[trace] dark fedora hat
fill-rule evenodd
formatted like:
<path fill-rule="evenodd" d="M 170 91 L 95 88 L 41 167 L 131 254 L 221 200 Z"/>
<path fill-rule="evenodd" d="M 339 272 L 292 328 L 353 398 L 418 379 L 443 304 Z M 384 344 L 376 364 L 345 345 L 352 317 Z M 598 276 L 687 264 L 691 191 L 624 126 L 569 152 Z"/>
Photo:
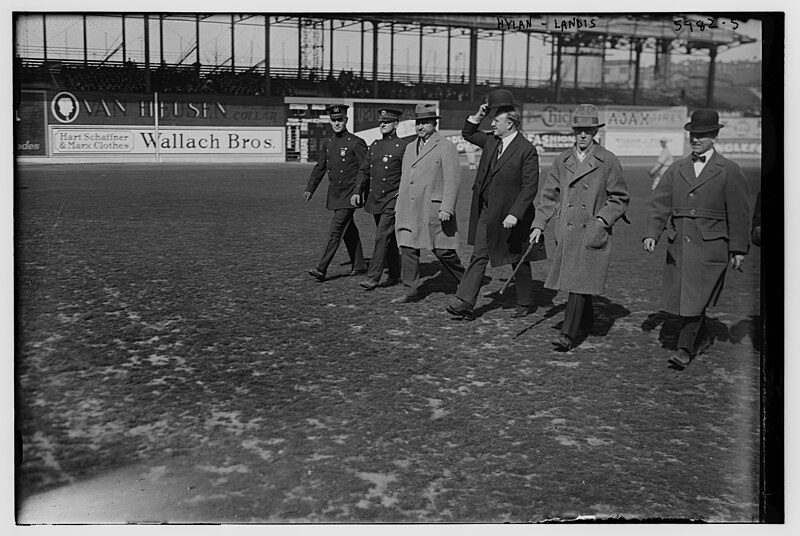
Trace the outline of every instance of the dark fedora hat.
<path fill-rule="evenodd" d="M 725 126 L 719 123 L 719 115 L 717 111 L 710 109 L 697 109 L 691 114 L 690 121 L 684 125 L 684 129 L 690 132 L 707 132 L 719 129 Z"/>
<path fill-rule="evenodd" d="M 379 121 L 398 121 L 403 112 L 401 109 L 393 107 L 383 107 L 379 109 L 378 116 Z"/>
<path fill-rule="evenodd" d="M 498 89 L 488 93 L 487 100 L 488 107 L 487 111 L 505 109 L 516 109 L 517 104 L 515 103 L 513 95 L 510 90 L 502 89 Z"/>
<path fill-rule="evenodd" d="M 431 119 L 438 119 L 442 117 L 436 113 L 436 104 L 417 104 L 415 108 L 415 113 L 414 120 Z"/>
<path fill-rule="evenodd" d="M 591 104 L 579 104 L 575 109 L 573 113 L 573 121 L 571 125 L 572 128 L 597 127 L 598 128 L 605 126 L 605 123 L 599 123 L 599 113 L 597 107 Z"/>

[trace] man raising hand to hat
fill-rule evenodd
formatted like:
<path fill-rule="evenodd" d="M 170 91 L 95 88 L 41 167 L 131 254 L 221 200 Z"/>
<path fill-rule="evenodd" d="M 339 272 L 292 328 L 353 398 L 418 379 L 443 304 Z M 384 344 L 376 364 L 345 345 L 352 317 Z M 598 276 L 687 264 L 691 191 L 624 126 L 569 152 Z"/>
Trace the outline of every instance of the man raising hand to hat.
<path fill-rule="evenodd" d="M 540 260 L 546 257 L 543 249 L 535 248 L 533 258 L 522 258 L 528 246 L 528 231 L 534 216 L 533 201 L 537 193 L 539 178 L 538 152 L 520 132 L 520 117 L 510 91 L 499 89 L 489 94 L 487 103 L 480 106 L 476 114 L 467 117 L 462 133 L 465 140 L 483 149 L 473 189 L 468 241 L 474 248 L 470 262 L 458 288 L 455 301 L 445 309 L 452 315 L 470 320 L 475 317 L 474 309 L 488 262 L 494 267 L 510 264 L 516 268 L 518 263 L 522 263 L 516 275 L 517 305 L 513 317 L 522 317 L 530 312 L 533 301 L 533 284 L 530 260 Z M 489 111 L 492 115 L 493 136 L 479 130 L 479 123 Z"/>
<path fill-rule="evenodd" d="M 646 229 L 642 243 L 645 251 L 653 252 L 658 240 L 665 231 L 668 243 L 664 273 L 662 310 L 682 317 L 677 351 L 667 360 L 676 368 L 684 369 L 706 343 L 705 312 L 707 307 L 716 303 L 722 289 L 727 266 L 739 271 L 749 248 L 750 222 L 749 190 L 744 174 L 738 165 L 719 154 L 713 147 L 721 126 L 717 111 L 709 109 L 697 109 L 683 128 L 689 132 L 691 154 L 674 162 L 667 170 L 651 196 Z"/>

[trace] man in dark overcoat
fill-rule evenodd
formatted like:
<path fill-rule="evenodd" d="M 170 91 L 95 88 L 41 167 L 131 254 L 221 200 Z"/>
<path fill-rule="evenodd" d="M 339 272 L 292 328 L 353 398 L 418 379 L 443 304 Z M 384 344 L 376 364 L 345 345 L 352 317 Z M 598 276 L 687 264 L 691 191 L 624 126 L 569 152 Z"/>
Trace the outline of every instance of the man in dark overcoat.
<path fill-rule="evenodd" d="M 724 157 L 714 149 L 714 143 L 722 126 L 716 110 L 698 109 L 692 113 L 690 120 L 683 128 L 689 132 L 691 154 L 677 160 L 669 167 L 650 199 L 647 225 L 642 243 L 645 251 L 653 252 L 657 242 L 665 231 L 667 239 L 666 263 L 663 276 L 663 311 L 683 317 L 677 349 L 668 360 L 675 368 L 684 369 L 706 343 L 705 312 L 707 307 L 715 304 L 721 292 L 727 267 L 740 270 L 749 246 L 751 218 L 748 186 L 741 168 L 734 162 Z"/>
<path fill-rule="evenodd" d="M 363 201 L 365 211 L 374 215 L 376 225 L 374 250 L 365 278 L 360 284 L 367 290 L 373 290 L 379 286 L 384 287 L 392 286 L 399 283 L 401 268 L 400 254 L 395 234 L 395 209 L 402 169 L 403 156 L 408 140 L 397 137 L 397 129 L 402 110 L 391 107 L 386 107 L 379 110 L 379 127 L 382 137 L 372 142 L 368 148 L 366 158 L 369 172 L 360 174 L 359 192 L 352 197 L 352 206 L 358 206 Z M 384 267 L 388 268 L 388 277 L 384 282 L 380 282 Z"/>
<path fill-rule="evenodd" d="M 366 172 L 366 144 L 363 139 L 347 131 L 346 124 L 348 106 L 339 104 L 327 108 L 334 134 L 323 143 L 321 154 L 317 163 L 312 171 L 303 196 L 307 203 L 327 173 L 329 180 L 326 208 L 333 211 L 328 239 L 317 267 L 309 270 L 309 274 L 319 281 L 324 281 L 328 268 L 343 238 L 351 263 L 351 275 L 360 275 L 365 273 L 367 268 L 363 255 L 360 237 L 354 218 L 355 207 L 351 204 L 352 196 L 358 192 L 358 172 Z"/>
<path fill-rule="evenodd" d="M 530 260 L 540 260 L 546 257 L 542 247 L 533 248 L 534 257 L 523 259 L 528 243 L 529 228 L 534 216 L 533 201 L 537 193 L 539 178 L 538 152 L 520 131 L 521 119 L 510 91 L 501 89 L 489 93 L 487 103 L 481 104 L 476 114 L 467 117 L 462 133 L 465 140 L 483 149 L 473 189 L 468 239 L 468 243 L 474 247 L 470 262 L 456 292 L 456 300 L 445 308 L 450 314 L 470 320 L 475 318 L 474 309 L 488 263 L 495 267 L 511 264 L 514 269 L 521 262 L 516 277 L 517 305 L 513 317 L 527 316 L 533 302 L 533 284 Z M 479 130 L 480 123 L 488 112 L 492 113 L 492 136 Z"/>
<path fill-rule="evenodd" d="M 625 215 L 629 202 L 629 195 L 618 157 L 594 141 L 597 131 L 606 124 L 600 123 L 598 109 L 592 104 L 580 104 L 574 110 L 572 126 L 576 144 L 556 157 L 541 189 L 532 226 L 531 241 L 538 242 L 548 222 L 553 219 L 556 248 L 545 284 L 546 288 L 569 291 L 560 337 L 552 342 L 559 350 L 568 351 L 574 347 L 580 332 L 588 333 L 592 329 L 594 316 L 591 296 L 604 292 L 611 252 L 610 241 L 614 224 Z"/>

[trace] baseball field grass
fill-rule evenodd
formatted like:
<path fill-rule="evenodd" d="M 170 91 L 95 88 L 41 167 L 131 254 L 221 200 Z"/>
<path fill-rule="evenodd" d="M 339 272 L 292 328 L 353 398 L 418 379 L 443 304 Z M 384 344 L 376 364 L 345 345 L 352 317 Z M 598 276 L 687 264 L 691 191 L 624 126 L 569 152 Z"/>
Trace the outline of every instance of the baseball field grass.
<path fill-rule="evenodd" d="M 648 255 L 640 244 L 650 187 L 648 164 L 623 164 L 632 199 L 628 215 L 633 223 L 615 225 L 606 293 L 595 300 L 596 327 L 576 349 L 562 354 L 551 344 L 563 316 L 566 294 L 542 288 L 550 260 L 533 264 L 538 309 L 526 318 L 513 318 L 514 284 L 500 296 L 511 267 L 489 268 L 473 322 L 455 320 L 444 311 L 456 286 L 429 251 L 422 254 L 423 301 L 391 304 L 404 291 L 398 286 L 366 292 L 352 276 L 343 245 L 322 284 L 310 278 L 327 236 L 330 213 L 324 209 L 325 184 L 307 205 L 302 198 L 311 164 L 27 165 L 16 168 L 15 263 L 16 314 L 15 417 L 21 443 L 16 494 L 18 522 L 454 523 L 536 522 L 555 519 L 661 519 L 745 522 L 758 521 L 761 341 L 759 248 L 752 247 L 742 272 L 729 271 L 719 306 L 708 311 L 712 346 L 681 372 L 666 363 L 677 339 L 677 318 L 658 311 L 664 244 Z M 464 167 L 457 217 L 462 232 L 459 254 L 467 263 L 466 227 L 474 172 Z M 372 252 L 374 220 L 359 209 L 356 218 L 366 256 Z M 43 502 L 44 493 L 95 488 L 96 498 L 76 505 L 77 491 Z M 753 198 L 760 189 L 760 169 L 745 167 Z M 556 250 L 547 229 L 547 250 Z"/>

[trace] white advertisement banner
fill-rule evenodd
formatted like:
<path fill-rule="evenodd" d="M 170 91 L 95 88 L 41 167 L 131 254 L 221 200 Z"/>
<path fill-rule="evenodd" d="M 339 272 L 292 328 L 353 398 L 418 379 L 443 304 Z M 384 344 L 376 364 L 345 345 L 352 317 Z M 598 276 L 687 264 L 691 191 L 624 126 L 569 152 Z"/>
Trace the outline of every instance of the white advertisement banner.
<path fill-rule="evenodd" d="M 609 131 L 619 129 L 681 129 L 688 120 L 686 108 L 681 106 L 676 107 L 648 108 L 629 106 L 606 106 L 601 112 L 601 121 L 606 122 L 606 127 Z"/>
<path fill-rule="evenodd" d="M 720 130 L 719 139 L 761 139 L 761 118 L 753 117 L 726 117 L 722 116 L 719 122 L 726 126 Z"/>
<path fill-rule="evenodd" d="M 198 155 L 280 155 L 284 153 L 284 128 L 205 128 L 167 127 L 159 130 L 157 138 L 154 128 L 72 128 L 52 127 L 51 132 L 51 149 L 53 155 L 103 154 L 108 155 L 156 154 L 156 148 L 161 155 L 177 155 L 181 154 Z"/>
<path fill-rule="evenodd" d="M 686 138 L 685 132 L 667 131 L 633 132 L 605 131 L 605 147 L 618 156 L 650 156 L 654 158 L 658 157 L 662 150 L 660 143 L 661 139 L 667 139 L 667 146 L 674 158 L 684 155 L 684 146 Z"/>

